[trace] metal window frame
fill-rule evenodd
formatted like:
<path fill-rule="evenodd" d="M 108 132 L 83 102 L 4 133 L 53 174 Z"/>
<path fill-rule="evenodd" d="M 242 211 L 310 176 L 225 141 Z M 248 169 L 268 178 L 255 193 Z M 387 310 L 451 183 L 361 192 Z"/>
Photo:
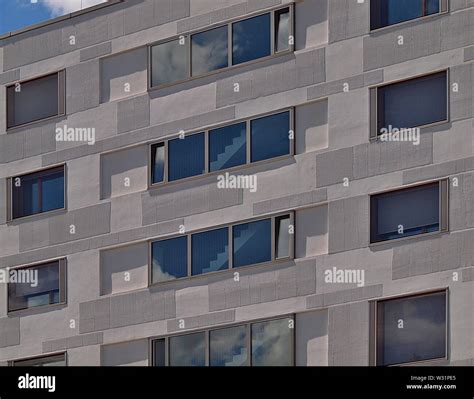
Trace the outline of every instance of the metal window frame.
<path fill-rule="evenodd" d="M 147 85 L 148 91 L 152 91 L 172 86 L 213 75 L 221 72 L 226 71 L 260 62 L 294 52 L 294 44 L 287 50 L 279 52 L 274 52 L 274 21 L 275 11 L 282 9 L 290 8 L 290 37 L 295 35 L 294 13 L 295 1 L 284 5 L 280 5 L 250 13 L 245 15 L 230 19 L 225 22 L 216 23 L 206 27 L 182 33 L 166 39 L 154 42 L 148 44 L 148 80 Z M 233 64 L 232 47 L 233 47 L 232 28 L 232 24 L 266 14 L 270 14 L 271 24 L 270 41 L 271 39 L 271 54 L 267 56 L 259 58 L 238 64 Z M 200 75 L 192 76 L 192 59 L 191 40 L 193 35 L 212 30 L 224 26 L 228 26 L 228 66 L 223 68 L 217 69 Z M 152 84 L 152 47 L 179 39 L 181 37 L 185 37 L 186 42 L 189 47 L 188 52 L 188 64 L 187 68 L 188 74 L 187 78 L 172 82 L 154 86 Z"/>
<path fill-rule="evenodd" d="M 250 267 L 265 266 L 272 264 L 282 263 L 290 261 L 294 259 L 295 234 L 290 235 L 290 252 L 289 257 L 275 258 L 275 238 L 274 219 L 286 215 L 290 215 L 290 223 L 295 225 L 295 211 L 286 211 L 266 216 L 261 216 L 247 220 L 230 223 L 194 230 L 189 232 L 173 234 L 164 237 L 156 238 L 152 238 L 148 240 L 148 287 L 154 287 L 188 279 L 198 278 L 204 276 L 209 276 L 234 270 L 246 269 Z M 272 248 L 270 261 L 257 263 L 234 268 L 233 261 L 233 226 L 240 225 L 262 220 L 271 220 L 271 236 Z M 191 267 L 192 263 L 192 250 L 191 246 L 192 240 L 192 235 L 200 233 L 207 232 L 224 228 L 228 229 L 229 248 L 228 253 L 229 259 L 228 263 L 229 267 L 226 269 L 201 274 L 193 275 Z M 153 264 L 152 247 L 154 242 L 164 241 L 182 237 L 186 237 L 188 254 L 187 255 L 187 276 L 159 282 L 153 282 Z"/>
<path fill-rule="evenodd" d="M 394 80 L 375 85 L 369 87 L 369 142 L 380 141 L 381 136 L 378 131 L 378 115 L 379 111 L 378 106 L 378 92 L 381 88 L 392 85 L 395 85 L 399 83 L 404 83 L 433 75 L 439 74 L 444 72 L 446 75 L 446 119 L 422 125 L 407 127 L 407 129 L 413 129 L 417 128 L 421 129 L 428 128 L 448 123 L 451 121 L 450 110 L 450 102 L 451 98 L 450 91 L 450 69 L 449 67 L 409 77 Z"/>
<path fill-rule="evenodd" d="M 61 69 L 56 71 L 47 73 L 31 78 L 9 84 L 5 86 L 5 113 L 6 117 L 5 120 L 5 131 L 8 133 L 18 129 L 27 127 L 46 121 L 57 119 L 66 115 L 66 69 Z M 57 80 L 58 90 L 57 94 L 58 98 L 58 107 L 57 114 L 43 118 L 36 119 L 31 121 L 16 125 L 9 126 L 9 97 L 8 92 L 10 88 L 14 87 L 18 84 L 22 85 L 26 84 L 49 77 L 57 74 Z"/>
<path fill-rule="evenodd" d="M 449 360 L 449 308 L 450 300 L 449 302 L 450 290 L 448 286 L 416 292 L 393 295 L 382 298 L 378 298 L 370 301 L 370 304 L 373 305 L 374 314 L 372 318 L 374 324 L 370 328 L 373 338 L 372 353 L 374 366 L 383 367 L 389 367 L 423 365 L 429 363 Z M 377 351 L 378 345 L 378 330 L 377 326 L 378 320 L 378 304 L 382 302 L 387 302 L 392 300 L 407 299 L 427 296 L 444 293 L 445 297 L 445 356 L 422 360 L 386 365 L 378 364 L 378 355 Z"/>
<path fill-rule="evenodd" d="M 226 172 L 230 173 L 242 170 L 249 167 L 277 161 L 290 158 L 295 156 L 296 141 L 295 132 L 295 107 L 289 107 L 246 118 L 238 119 L 231 122 L 226 122 L 206 127 L 198 130 L 194 129 L 184 133 L 185 138 L 192 135 L 204 133 L 204 140 L 205 144 L 204 149 L 205 169 L 204 173 L 171 181 L 169 179 L 169 142 L 178 138 L 181 134 L 175 133 L 164 139 L 155 140 L 148 143 L 148 190 L 190 181 L 211 176 L 217 176 Z M 293 131 L 293 139 L 289 139 L 289 153 L 284 155 L 253 162 L 251 160 L 251 125 L 252 121 L 284 113 L 289 112 L 289 132 Z M 246 123 L 246 163 L 232 167 L 214 171 L 210 171 L 209 162 L 210 149 L 209 146 L 209 136 L 211 131 L 239 124 Z M 154 170 L 153 147 L 165 142 L 164 167 L 165 167 L 163 181 L 159 182 L 153 183 L 152 171 Z"/>
<path fill-rule="evenodd" d="M 39 361 L 43 360 L 44 359 L 52 359 L 56 358 L 63 357 L 65 364 L 65 366 L 68 366 L 68 360 L 67 351 L 63 351 L 61 352 L 53 353 L 49 354 L 45 354 L 27 358 L 23 358 L 15 359 L 8 361 L 8 366 L 13 367 L 17 366 L 15 363 L 22 362 L 31 363 L 24 365 L 26 364 L 19 365 L 19 367 L 30 367 L 32 366 Z M 63 366 L 59 366 L 57 367 L 61 367 Z"/>
<path fill-rule="evenodd" d="M 252 367 L 252 330 L 251 328 L 253 324 L 289 319 L 293 320 L 293 326 L 291 334 L 290 356 L 291 366 L 296 366 L 296 318 L 297 314 L 291 313 L 267 318 L 261 318 L 253 320 L 236 322 L 215 326 L 211 326 L 206 328 L 190 329 L 185 331 L 163 336 L 155 336 L 148 338 L 149 358 L 148 365 L 153 367 L 155 362 L 154 355 L 154 343 L 157 341 L 165 341 L 165 367 L 172 367 L 169 362 L 170 358 L 170 339 L 172 338 L 200 333 L 205 333 L 206 344 L 205 348 L 206 354 L 206 363 L 205 367 L 210 367 L 210 338 L 211 332 L 236 327 L 240 327 L 245 326 L 247 334 L 247 363 L 244 367 Z"/>
<path fill-rule="evenodd" d="M 59 302 L 57 303 L 17 309 L 10 310 L 9 306 L 10 304 L 9 291 L 8 287 L 10 283 L 7 284 L 6 290 L 6 299 L 7 315 L 40 311 L 46 309 L 58 307 L 62 307 L 67 304 L 67 266 L 67 257 L 59 257 L 47 260 L 44 260 L 30 264 L 17 266 L 9 268 L 7 270 L 18 270 L 45 267 L 48 263 L 58 262 L 59 274 Z"/>
<path fill-rule="evenodd" d="M 437 235 L 448 232 L 449 230 L 449 178 L 440 178 L 431 180 L 419 182 L 387 190 L 375 192 L 369 194 L 368 208 L 369 222 L 368 237 L 369 247 L 382 245 L 386 245 L 393 242 L 397 243 L 406 240 L 410 240 L 422 237 Z M 386 240 L 372 242 L 372 222 L 373 218 L 371 208 L 372 197 L 380 195 L 402 191 L 417 187 L 434 184 L 434 183 L 438 183 L 439 191 L 439 227 L 438 231 L 407 236 Z"/>

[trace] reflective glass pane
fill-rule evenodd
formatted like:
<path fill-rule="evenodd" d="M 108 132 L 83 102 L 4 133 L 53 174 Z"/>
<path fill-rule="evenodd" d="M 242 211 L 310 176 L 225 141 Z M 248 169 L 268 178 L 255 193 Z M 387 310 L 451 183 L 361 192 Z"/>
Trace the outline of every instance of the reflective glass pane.
<path fill-rule="evenodd" d="M 64 173 L 62 169 L 53 173 L 49 173 L 44 175 L 41 180 L 42 184 L 42 212 L 46 212 L 51 210 L 64 208 Z"/>
<path fill-rule="evenodd" d="M 155 340 L 153 343 L 153 365 L 157 367 L 162 367 L 166 366 L 165 359 L 165 341 L 166 340 L 163 339 L 159 340 Z"/>
<path fill-rule="evenodd" d="M 13 366 L 18 367 L 62 367 L 66 366 L 66 354 L 59 354 L 61 355 L 48 356 L 32 359 L 22 360 L 18 360 L 13 362 Z"/>
<path fill-rule="evenodd" d="M 290 112 L 284 112 L 257 119 L 251 121 L 251 160 L 254 162 L 286 155 L 290 153 L 290 141 L 289 137 L 290 133 Z"/>
<path fill-rule="evenodd" d="M 210 332 L 210 366 L 243 366 L 247 365 L 248 358 L 247 337 L 247 330 L 246 326 L 239 326 L 216 330 Z"/>
<path fill-rule="evenodd" d="M 293 355 L 293 329 L 290 328 L 292 319 L 286 318 L 276 320 L 257 323 L 252 324 L 251 328 L 252 336 L 252 366 L 291 366 Z"/>
<path fill-rule="evenodd" d="M 170 280 L 187 276 L 187 236 L 172 239 L 152 242 L 152 279 L 154 283 Z"/>
<path fill-rule="evenodd" d="M 264 220 L 242 224 L 233 226 L 233 267 L 238 267 L 271 261 L 271 219 L 266 219 Z"/>
<path fill-rule="evenodd" d="M 206 351 L 205 332 L 200 332 L 194 334 L 172 337 L 169 340 L 170 347 L 169 360 L 170 366 L 206 366 Z"/>
<path fill-rule="evenodd" d="M 233 40 L 233 63 L 234 65 L 271 55 L 271 32 L 270 25 L 271 18 L 270 14 L 266 14 L 237 22 L 232 25 L 233 33 L 232 42 Z"/>
<path fill-rule="evenodd" d="M 290 215 L 286 215 L 281 217 L 276 218 L 276 258 L 282 258 L 290 256 L 290 245 L 291 241 L 290 232 Z"/>
<path fill-rule="evenodd" d="M 439 12 L 439 0 L 371 0 L 370 4 L 371 8 L 371 28 L 375 29 L 422 17 L 422 16 L 434 14 Z"/>
<path fill-rule="evenodd" d="M 238 124 L 227 126 L 217 129 L 211 130 L 209 133 L 209 171 L 213 171 L 225 169 L 244 164 L 246 163 L 246 123 L 243 122 Z"/>
<path fill-rule="evenodd" d="M 168 151 L 169 157 L 168 163 L 169 165 L 169 181 L 177 180 L 197 175 L 203 174 L 205 170 L 205 137 L 204 133 L 199 133 L 197 134 L 189 135 L 182 139 L 178 138 L 169 141 L 168 145 L 169 147 Z"/>
<path fill-rule="evenodd" d="M 289 9 L 283 9 L 275 12 L 275 46 L 276 52 L 287 50 L 290 48 L 290 13 Z"/>
<path fill-rule="evenodd" d="M 219 69 L 224 68 L 228 66 L 228 25 L 192 35 L 192 72 L 193 76 L 199 75 Z"/>
<path fill-rule="evenodd" d="M 158 183 L 163 182 L 164 178 L 165 160 L 165 147 L 164 143 L 159 143 L 159 144 L 152 146 L 152 183 Z"/>
<path fill-rule="evenodd" d="M 378 303 L 377 316 L 377 365 L 390 365 L 445 357 L 446 353 L 446 292 L 420 296 L 389 300 Z"/>
<path fill-rule="evenodd" d="M 186 79 L 188 77 L 188 53 L 186 40 L 182 41 L 178 39 L 173 41 L 163 43 L 155 45 L 151 48 L 151 83 L 152 87 L 168 84 Z"/>
<path fill-rule="evenodd" d="M 228 247 L 229 242 L 228 235 L 228 227 L 220 229 L 198 233 L 192 235 L 192 275 L 196 275 L 227 269 L 229 264 L 228 262 L 229 258 Z"/>

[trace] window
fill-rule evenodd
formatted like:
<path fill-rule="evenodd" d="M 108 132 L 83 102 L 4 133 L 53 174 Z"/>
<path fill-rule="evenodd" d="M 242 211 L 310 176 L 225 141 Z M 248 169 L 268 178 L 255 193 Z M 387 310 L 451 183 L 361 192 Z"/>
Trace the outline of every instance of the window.
<path fill-rule="evenodd" d="M 179 278 L 198 275 L 279 260 L 285 260 L 293 258 L 293 238 L 292 227 L 294 219 L 293 213 L 285 214 L 241 224 L 235 224 L 200 232 L 184 234 L 178 237 L 151 242 L 151 256 L 152 260 L 151 273 L 151 284 L 154 284 Z M 229 249 L 232 242 L 232 251 Z"/>
<path fill-rule="evenodd" d="M 233 266 L 238 267 L 271 261 L 271 220 L 269 219 L 237 225 L 233 227 Z"/>
<path fill-rule="evenodd" d="M 165 240 L 152 242 L 152 279 L 153 283 L 166 281 L 187 276 L 187 238 L 186 236 Z"/>
<path fill-rule="evenodd" d="M 192 76 L 198 76 L 216 70 L 228 67 L 228 26 L 224 26 L 193 35 L 192 36 Z"/>
<path fill-rule="evenodd" d="M 170 338 L 169 361 L 170 366 L 206 366 L 206 337 L 204 332 L 197 333 L 173 337 Z"/>
<path fill-rule="evenodd" d="M 65 114 L 65 72 L 63 71 L 57 73 L 27 81 L 14 84 L 7 87 L 7 128 L 11 128 L 16 127 L 37 121 Z"/>
<path fill-rule="evenodd" d="M 293 110 L 285 111 L 256 118 L 197 133 L 192 133 L 183 137 L 177 138 L 151 145 L 151 185 L 159 184 L 188 178 L 200 175 L 238 167 L 244 165 L 284 156 L 291 156 L 294 152 L 294 140 L 289 138 L 292 134 L 293 116 Z"/>
<path fill-rule="evenodd" d="M 62 367 L 67 366 L 66 361 L 66 354 L 64 353 L 62 354 L 40 357 L 29 359 L 21 360 L 17 360 L 10 362 L 10 366 L 21 367 Z"/>
<path fill-rule="evenodd" d="M 436 14 L 447 11 L 447 0 L 371 0 L 371 28 L 372 30 L 419 18 L 425 16 Z"/>
<path fill-rule="evenodd" d="M 291 6 L 236 21 L 229 22 L 214 28 L 194 33 L 184 34 L 173 40 L 150 45 L 150 88 L 154 88 L 184 81 L 193 77 L 203 76 L 216 71 L 257 60 L 276 54 L 292 51 L 293 47 L 293 6 Z"/>
<path fill-rule="evenodd" d="M 42 306 L 54 305 L 66 302 L 66 261 L 63 259 L 29 267 L 10 269 L 10 281 L 8 284 L 8 312 L 29 309 Z"/>
<path fill-rule="evenodd" d="M 377 365 L 391 365 L 435 359 L 446 357 L 447 327 L 446 311 L 447 293 L 444 291 L 435 293 L 387 300 L 377 302 L 376 342 Z"/>
<path fill-rule="evenodd" d="M 164 85 L 184 80 L 189 76 L 188 65 L 189 65 L 187 39 L 183 38 L 151 46 L 151 83 L 152 87 Z"/>
<path fill-rule="evenodd" d="M 175 139 L 169 141 L 169 180 L 172 181 L 203 174 L 205 171 L 205 133 L 199 133 Z"/>
<path fill-rule="evenodd" d="M 276 319 L 225 327 L 188 334 L 157 339 L 151 342 L 153 353 L 152 362 L 153 366 L 210 366 L 221 367 L 228 366 L 232 367 L 245 366 L 294 366 L 294 316 L 289 316 Z"/>
<path fill-rule="evenodd" d="M 228 233 L 228 228 L 223 228 L 200 233 L 192 234 L 192 275 L 197 275 L 220 270 L 228 269 L 229 265 L 229 259 L 228 248 L 229 244 Z"/>
<path fill-rule="evenodd" d="M 251 123 L 251 158 L 252 162 L 255 162 L 277 157 L 290 154 L 290 112 L 285 112 L 253 120 Z"/>
<path fill-rule="evenodd" d="M 371 109 L 377 120 L 377 133 L 373 132 L 372 135 L 374 137 L 388 131 L 393 131 L 394 128 L 403 129 L 418 127 L 448 120 L 448 86 L 447 71 L 437 73 L 379 87 L 375 89 L 372 89 L 371 96 L 376 96 L 376 102 L 373 100 L 376 110 Z"/>
<path fill-rule="evenodd" d="M 65 208 L 65 193 L 64 174 L 65 168 L 63 166 L 34 173 L 11 178 L 12 207 L 11 212 L 12 219 L 15 219 Z"/>
<path fill-rule="evenodd" d="M 371 243 L 378 242 L 411 236 L 447 230 L 447 180 L 442 181 L 375 195 L 371 196 Z"/>

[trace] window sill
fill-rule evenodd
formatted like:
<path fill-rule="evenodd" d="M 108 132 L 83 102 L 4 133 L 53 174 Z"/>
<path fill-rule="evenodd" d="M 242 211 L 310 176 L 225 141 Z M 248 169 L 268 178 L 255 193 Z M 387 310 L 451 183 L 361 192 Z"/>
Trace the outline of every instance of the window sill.
<path fill-rule="evenodd" d="M 418 18 L 412 19 L 389 25 L 378 28 L 372 29 L 369 26 L 369 34 L 373 34 L 384 33 L 391 29 L 393 30 L 406 27 L 406 26 L 411 24 L 415 24 L 439 17 L 441 17 L 450 12 L 448 11 L 439 12 L 434 14 L 423 16 Z"/>
<path fill-rule="evenodd" d="M 388 240 L 371 243 L 369 243 L 369 248 L 373 248 L 378 247 L 385 245 L 389 245 L 392 243 L 394 244 L 403 243 L 409 240 L 413 240 L 423 238 L 429 238 L 449 233 L 449 230 L 438 230 L 440 231 L 419 234 L 415 235 Z"/>
<path fill-rule="evenodd" d="M 12 226 L 23 223 L 24 222 L 28 222 L 40 220 L 43 218 L 49 218 L 49 217 L 67 213 L 67 208 L 59 208 L 61 209 L 56 209 L 51 211 L 40 213 L 35 214 L 22 217 L 13 219 L 7 221 L 7 225 L 12 225 Z"/>
<path fill-rule="evenodd" d="M 33 315 L 50 311 L 61 310 L 59 309 L 67 308 L 67 302 L 63 302 L 49 305 L 45 305 L 34 307 L 23 309 L 8 311 L 7 314 L 10 317 L 19 317 Z"/>

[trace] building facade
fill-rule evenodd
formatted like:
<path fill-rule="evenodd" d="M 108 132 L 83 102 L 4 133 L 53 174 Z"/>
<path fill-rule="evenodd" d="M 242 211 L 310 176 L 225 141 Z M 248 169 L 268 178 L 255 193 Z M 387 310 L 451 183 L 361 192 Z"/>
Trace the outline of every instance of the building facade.
<path fill-rule="evenodd" d="M 0 51 L 0 271 L 0 359 L 1 365 L 138 366 L 311 365 L 328 366 L 424 364 L 431 365 L 474 365 L 474 158 L 473 135 L 474 95 L 474 3 L 464 0 L 413 0 L 412 5 L 386 0 L 115 0 L 2 37 Z"/>

